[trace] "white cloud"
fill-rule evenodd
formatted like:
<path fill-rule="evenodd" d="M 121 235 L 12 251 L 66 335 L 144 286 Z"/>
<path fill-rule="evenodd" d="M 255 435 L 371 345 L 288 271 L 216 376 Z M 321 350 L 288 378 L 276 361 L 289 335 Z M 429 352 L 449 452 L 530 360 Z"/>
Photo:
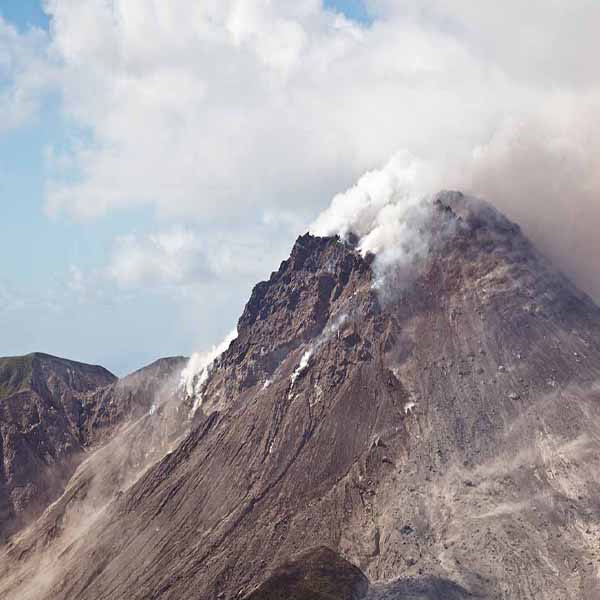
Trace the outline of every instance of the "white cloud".
<path fill-rule="evenodd" d="M 123 287 L 156 286 L 183 286 L 201 283 L 213 277 L 200 240 L 193 232 L 183 229 L 173 229 L 168 231 L 144 236 L 134 235 L 123 236 L 117 239 L 107 270 L 110 277 Z"/>
<path fill-rule="evenodd" d="M 106 277 L 124 289 L 135 289 L 146 288 L 178 290 L 183 293 L 192 292 L 202 293 L 202 287 L 233 284 L 242 287 L 247 293 L 253 284 L 267 276 L 275 265 L 274 259 L 283 259 L 290 253 L 287 239 L 290 231 L 279 221 L 267 224 L 230 224 L 226 232 L 215 230 L 205 231 L 197 227 L 185 226 L 174 226 L 151 233 L 123 235 L 114 239 L 108 261 L 98 273 L 87 276 L 77 269 L 71 268 L 71 287 L 74 289 L 91 280 Z M 274 230 L 279 232 L 279 237 L 269 239 Z"/>
<path fill-rule="evenodd" d="M 38 29 L 32 29 L 25 33 L 19 33 L 16 28 L 0 16 L 0 133 L 19 127 L 36 114 L 40 107 L 44 95 L 56 82 L 57 73 L 46 55 L 49 40 L 46 32 Z"/>
<path fill-rule="evenodd" d="M 286 209 L 307 222 L 333 195 L 366 170 L 380 166 L 400 149 L 455 170 L 511 120 L 528 121 L 559 94 L 577 100 L 582 91 L 598 99 L 599 74 L 594 62 L 599 8 L 587 1 L 488 4 L 472 0 L 444 1 L 370 2 L 378 17 L 372 25 L 363 27 L 323 8 L 320 1 L 223 0 L 152 2 L 144 0 L 50 0 L 46 3 L 53 22 L 52 58 L 61 63 L 65 108 L 90 138 L 67 152 L 79 178 L 62 178 L 58 168 L 49 186 L 48 209 L 87 218 L 131 205 L 149 205 L 172 219 L 187 215 L 209 220 Z"/>
<path fill-rule="evenodd" d="M 165 215 L 191 214 L 205 218 L 287 207 L 309 219 L 333 194 L 366 169 L 380 165 L 401 147 L 421 155 L 445 155 L 444 142 L 466 149 L 489 134 L 489 119 L 503 112 L 510 86 L 500 71 L 490 69 L 461 42 L 443 32 L 425 30 L 410 22 L 394 18 L 363 28 L 323 9 L 317 1 L 267 3 L 259 0 L 208 2 L 175 1 L 158 5 L 138 0 L 117 0 L 111 4 L 94 0 L 54 0 L 48 4 L 54 24 L 53 55 L 63 63 L 65 107 L 91 135 L 91 143 L 70 149 L 81 178 L 75 182 L 55 177 L 49 190 L 48 209 L 90 217 L 124 206 L 149 204 Z"/>
<path fill-rule="evenodd" d="M 476 0 L 406 0 L 399 2 L 392 0 L 367 0 L 373 9 L 386 18 L 404 18 L 416 23 L 425 30 L 443 31 L 459 40 L 486 63 L 496 65 L 512 77 L 529 84 L 533 82 L 552 88 L 566 86 L 588 87 L 600 84 L 600 73 L 592 57 L 598 53 L 598 25 L 600 21 L 600 4 L 587 0 L 507 0 L 493 3 Z"/>
<path fill-rule="evenodd" d="M 180 249 L 170 250 L 158 237 L 134 235 L 119 240 L 109 270 L 120 285 L 186 285 L 212 273 L 250 276 L 265 271 L 288 243 L 340 190 L 345 189 L 363 173 L 380 167 L 400 151 L 409 151 L 434 174 L 441 187 L 461 187 L 490 198 L 525 224 L 537 241 L 585 284 L 600 280 L 600 270 L 578 265 L 595 238 L 587 224 L 598 221 L 598 150 L 600 143 L 600 72 L 597 68 L 600 4 L 586 0 L 485 3 L 478 0 L 367 0 L 376 19 L 368 27 L 353 23 L 314 0 L 169 0 L 46 0 L 52 23 L 50 36 L 39 32 L 21 36 L 5 24 L 0 37 L 10 49 L 9 89 L 23 90 L 25 101 L 12 104 L 31 114 L 39 85 L 59 85 L 65 111 L 82 133 L 69 148 L 49 151 L 48 212 L 90 218 L 135 206 L 150 206 L 165 220 L 203 225 Z M 548 242 L 547 230 L 558 230 L 559 248 Z M 233 234 L 230 219 L 247 224 Z M 562 228 L 563 214 L 570 214 L 571 228 Z"/>

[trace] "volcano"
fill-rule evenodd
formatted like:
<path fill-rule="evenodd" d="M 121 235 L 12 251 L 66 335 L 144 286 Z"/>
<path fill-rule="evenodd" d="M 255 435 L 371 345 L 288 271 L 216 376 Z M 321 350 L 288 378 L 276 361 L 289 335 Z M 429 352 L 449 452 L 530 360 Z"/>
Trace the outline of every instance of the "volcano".
<path fill-rule="evenodd" d="M 301 236 L 280 268 L 253 290 L 229 347 L 185 389 L 173 383 L 182 363 L 165 373 L 153 371 L 162 400 L 155 406 L 148 396 L 127 406 L 124 396 L 97 390 L 89 414 L 100 415 L 94 406 L 112 407 L 96 428 L 88 426 L 86 454 L 56 500 L 4 544 L 0 551 L 0 594 L 3 598 L 224 600 L 292 598 L 303 599 L 591 599 L 600 597 L 600 310 L 531 245 L 519 228 L 486 203 L 446 191 L 431 200 L 423 226 L 429 238 L 428 251 L 408 265 L 386 267 L 383 280 L 377 256 L 364 251 L 356 238 Z M 134 458 L 109 460 L 125 448 Z"/>

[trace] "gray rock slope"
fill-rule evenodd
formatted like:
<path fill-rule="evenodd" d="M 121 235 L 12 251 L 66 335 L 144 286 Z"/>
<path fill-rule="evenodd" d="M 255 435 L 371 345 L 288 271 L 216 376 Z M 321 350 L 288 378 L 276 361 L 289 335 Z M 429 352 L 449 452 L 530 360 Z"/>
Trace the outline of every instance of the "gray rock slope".
<path fill-rule="evenodd" d="M 216 363 L 201 391 L 203 402 L 186 434 L 85 521 L 85 536 L 59 524 L 77 509 L 77 494 L 51 508 L 0 557 L 0 591 L 6 598 L 100 599 L 232 599 L 258 593 L 279 566 L 309 549 L 325 547 L 360 569 L 370 579 L 370 599 L 592 599 L 600 597 L 599 441 L 600 437 L 600 310 L 536 252 L 517 227 L 488 206 L 450 192 L 437 197 L 431 220 L 432 250 L 408 282 L 383 302 L 373 289 L 373 261 L 338 239 L 302 236 L 278 271 L 255 288 L 238 324 L 239 336 Z M 43 545 L 38 540 L 52 523 L 59 525 Z"/>

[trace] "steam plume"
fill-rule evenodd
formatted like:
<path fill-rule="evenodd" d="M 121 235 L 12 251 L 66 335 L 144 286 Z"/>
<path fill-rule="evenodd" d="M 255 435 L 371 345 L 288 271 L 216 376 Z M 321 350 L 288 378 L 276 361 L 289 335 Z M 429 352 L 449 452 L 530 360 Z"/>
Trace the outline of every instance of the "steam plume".
<path fill-rule="evenodd" d="M 192 415 L 199 408 L 202 402 L 202 396 L 201 392 L 203 384 L 205 383 L 216 360 L 229 346 L 233 340 L 237 338 L 237 329 L 233 329 L 224 339 L 221 343 L 215 346 L 211 350 L 204 352 L 194 353 L 186 366 L 181 373 L 181 385 L 185 390 L 187 396 L 194 399 L 194 404 L 192 410 Z"/>
<path fill-rule="evenodd" d="M 431 205 L 424 200 L 434 191 L 438 177 L 432 165 L 416 158 L 406 151 L 394 155 L 382 169 L 369 172 L 362 176 L 356 185 L 346 192 L 335 196 L 329 208 L 324 211 L 311 226 L 311 233 L 322 236 L 338 235 L 343 239 L 347 239 L 351 233 L 359 238 L 358 249 L 364 255 L 371 253 L 376 255 L 375 268 L 376 278 L 375 287 L 383 288 L 390 269 L 410 265 L 427 253 L 429 240 L 425 224 Z"/>

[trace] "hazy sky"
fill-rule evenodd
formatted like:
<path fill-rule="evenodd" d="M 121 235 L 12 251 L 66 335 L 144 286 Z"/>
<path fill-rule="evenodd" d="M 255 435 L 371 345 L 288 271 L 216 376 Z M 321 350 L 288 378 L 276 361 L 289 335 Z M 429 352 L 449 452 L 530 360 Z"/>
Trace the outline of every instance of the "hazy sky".
<path fill-rule="evenodd" d="M 444 187 L 459 186 L 487 195 L 527 225 L 543 245 L 546 236 L 561 241 L 554 250 L 591 291 L 597 282 L 596 272 L 581 268 L 580 256 L 591 249 L 598 223 L 600 70 L 597 65 L 600 3 L 588 0 L 507 0 L 501 4 L 469 0 L 344 0 L 323 3 L 314 0 L 0 0 L 0 150 L 0 356 L 40 350 L 103 365 L 121 374 L 163 355 L 188 354 L 216 343 L 235 323 L 255 281 L 266 277 L 286 257 L 293 242 L 329 203 L 334 194 L 348 188 L 366 171 L 380 167 L 401 150 L 436 165 Z"/>

